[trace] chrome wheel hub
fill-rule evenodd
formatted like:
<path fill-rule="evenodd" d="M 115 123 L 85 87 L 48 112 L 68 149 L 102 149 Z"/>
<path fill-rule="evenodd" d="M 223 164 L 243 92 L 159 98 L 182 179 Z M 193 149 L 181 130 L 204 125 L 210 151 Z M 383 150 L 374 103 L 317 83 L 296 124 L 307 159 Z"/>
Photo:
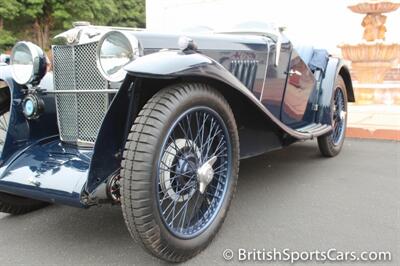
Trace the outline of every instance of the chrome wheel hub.
<path fill-rule="evenodd" d="M 341 120 L 344 120 L 346 116 L 346 112 L 342 110 L 342 112 L 341 110 L 339 116 Z"/>
<path fill-rule="evenodd" d="M 217 158 L 218 157 L 214 156 L 206 162 L 200 167 L 197 170 L 197 178 L 199 185 L 199 187 L 198 187 L 201 194 L 203 194 L 204 193 L 207 186 L 212 180 L 214 176 L 214 173 L 213 166 L 217 159 Z"/>

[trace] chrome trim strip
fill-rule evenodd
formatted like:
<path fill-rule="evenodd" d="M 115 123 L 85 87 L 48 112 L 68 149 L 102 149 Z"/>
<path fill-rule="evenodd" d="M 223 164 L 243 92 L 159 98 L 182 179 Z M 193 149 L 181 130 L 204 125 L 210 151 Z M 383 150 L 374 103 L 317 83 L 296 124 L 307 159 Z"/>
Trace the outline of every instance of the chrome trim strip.
<path fill-rule="evenodd" d="M 79 139 L 75 142 L 77 146 L 84 148 L 93 148 L 95 144 L 94 142 L 83 141 Z"/>
<path fill-rule="evenodd" d="M 269 59 L 271 50 L 271 46 L 269 42 L 267 41 L 268 48 L 267 55 L 265 70 L 264 77 L 262 85 L 262 88 L 259 100 L 262 101 L 263 97 L 263 95 L 266 84 L 267 72 L 268 74 Z"/>
<path fill-rule="evenodd" d="M 79 139 L 75 141 L 66 141 L 62 140 L 60 135 L 58 135 L 58 136 L 62 142 L 67 144 L 70 145 L 76 146 L 80 148 L 85 149 L 93 148 L 95 144 L 94 142 L 90 142 L 79 140 Z"/>
<path fill-rule="evenodd" d="M 240 30 L 236 31 L 232 30 L 234 31 L 229 31 L 215 32 L 218 34 L 222 34 L 241 35 L 252 35 L 268 37 L 275 41 L 277 41 L 279 34 L 277 31 L 242 31 Z"/>
<path fill-rule="evenodd" d="M 116 89 L 110 89 L 104 90 L 98 89 L 100 90 L 64 90 L 50 91 L 46 91 L 47 93 L 54 94 L 67 94 L 84 93 L 100 93 L 109 94 L 116 93 L 120 90 Z"/>

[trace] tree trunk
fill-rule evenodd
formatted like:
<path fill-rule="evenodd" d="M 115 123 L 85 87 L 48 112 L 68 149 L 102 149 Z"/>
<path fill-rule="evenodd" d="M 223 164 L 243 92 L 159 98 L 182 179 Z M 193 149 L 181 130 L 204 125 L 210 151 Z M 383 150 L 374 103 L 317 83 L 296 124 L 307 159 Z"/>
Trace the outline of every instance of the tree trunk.
<path fill-rule="evenodd" d="M 50 43 L 50 34 L 52 27 L 53 29 L 54 20 L 52 16 L 52 10 L 50 6 L 49 6 L 44 9 L 43 19 L 41 20 L 42 22 L 42 33 L 43 41 L 42 48 L 45 50 L 49 49 Z"/>
<path fill-rule="evenodd" d="M 36 38 L 36 43 L 38 46 L 42 47 L 43 43 L 43 40 L 42 31 L 39 18 L 36 18 L 34 23 L 33 28 L 35 32 Z"/>
<path fill-rule="evenodd" d="M 1 32 L 4 28 L 4 21 L 2 17 L 0 17 L 0 30 Z"/>
<path fill-rule="evenodd" d="M 48 45 L 49 47 L 50 30 L 50 26 L 48 22 L 45 22 L 43 26 L 43 32 L 42 30 L 43 36 L 43 43 L 42 48 L 45 50 L 49 48 Z"/>

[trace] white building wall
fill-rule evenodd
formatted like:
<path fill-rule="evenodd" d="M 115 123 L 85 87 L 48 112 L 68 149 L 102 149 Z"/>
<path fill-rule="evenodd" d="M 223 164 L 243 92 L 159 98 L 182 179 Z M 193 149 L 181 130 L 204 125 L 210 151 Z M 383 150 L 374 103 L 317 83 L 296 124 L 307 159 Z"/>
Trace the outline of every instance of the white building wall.
<path fill-rule="evenodd" d="M 360 42 L 363 31 L 361 26 L 362 16 L 351 12 L 346 6 L 355 1 L 343 0 L 279 0 L 275 1 L 269 0 L 146 0 L 147 28 L 155 30 L 168 31 L 175 31 L 199 25 L 211 27 L 216 30 L 225 30 L 241 22 L 250 21 L 258 21 L 273 22 L 279 26 L 287 26 L 287 35 L 299 42 L 310 43 L 327 48 L 333 53 L 338 53 L 337 45 L 342 42 Z M 388 26 L 387 39 L 400 41 L 400 10 L 388 15 L 387 28 Z"/>

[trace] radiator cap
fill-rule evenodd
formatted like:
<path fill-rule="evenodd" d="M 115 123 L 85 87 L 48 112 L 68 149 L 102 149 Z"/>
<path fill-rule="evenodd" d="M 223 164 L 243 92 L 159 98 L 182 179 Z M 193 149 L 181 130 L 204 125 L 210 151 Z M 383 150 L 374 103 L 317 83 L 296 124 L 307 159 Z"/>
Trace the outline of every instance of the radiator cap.
<path fill-rule="evenodd" d="M 73 27 L 77 27 L 90 26 L 91 24 L 90 22 L 86 21 L 77 21 L 72 23 Z"/>

